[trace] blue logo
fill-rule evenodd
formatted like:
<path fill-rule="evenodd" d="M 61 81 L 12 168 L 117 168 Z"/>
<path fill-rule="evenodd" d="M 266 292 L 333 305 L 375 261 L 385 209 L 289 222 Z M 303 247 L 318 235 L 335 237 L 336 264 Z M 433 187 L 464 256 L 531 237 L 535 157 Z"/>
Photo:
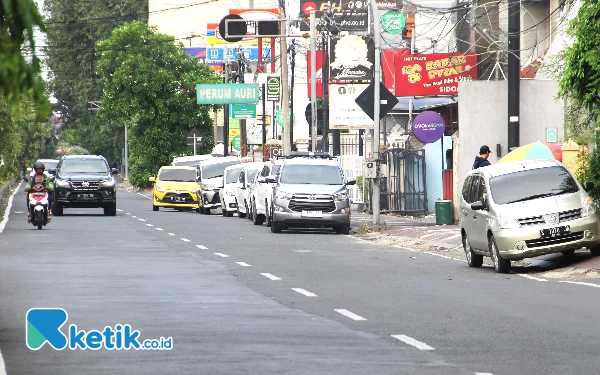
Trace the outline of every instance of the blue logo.
<path fill-rule="evenodd" d="M 29 349 L 38 350 L 47 343 L 56 350 L 62 350 L 68 346 L 70 350 L 81 349 L 97 350 L 103 348 L 110 350 L 172 350 L 174 340 L 170 337 L 166 338 L 140 340 L 140 331 L 134 329 L 128 324 L 117 324 L 113 327 L 107 326 L 102 330 L 79 330 L 75 324 L 71 324 L 68 329 L 68 337 L 60 330 L 69 318 L 66 310 L 59 308 L 33 308 L 26 313 L 26 343 Z"/>

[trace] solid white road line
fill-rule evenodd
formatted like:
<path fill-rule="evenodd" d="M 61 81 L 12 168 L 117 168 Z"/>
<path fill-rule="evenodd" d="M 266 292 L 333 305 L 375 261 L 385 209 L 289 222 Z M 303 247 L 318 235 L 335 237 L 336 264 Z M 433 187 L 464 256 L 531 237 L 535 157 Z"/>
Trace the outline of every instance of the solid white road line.
<path fill-rule="evenodd" d="M 544 282 L 549 281 L 546 279 L 538 278 L 530 275 L 524 274 L 519 274 L 519 276 L 523 276 L 522 277 L 537 281 Z"/>
<path fill-rule="evenodd" d="M 2 222 L 0 222 L 0 233 L 2 233 L 9 219 L 10 210 L 11 210 L 14 197 L 19 189 L 22 183 L 21 181 L 14 190 L 7 203 L 7 205 Z M 0 355 L 0 359 L 1 361 L 1 357 Z"/>
<path fill-rule="evenodd" d="M 163 231 L 165 229 L 161 228 L 154 228 L 159 231 Z"/>
<path fill-rule="evenodd" d="M 244 262 L 236 262 L 236 264 L 237 264 L 244 267 L 251 267 L 251 265 Z"/>
<path fill-rule="evenodd" d="M 270 279 L 271 280 L 277 281 L 282 279 L 280 279 L 280 278 L 273 275 L 269 273 L 262 273 L 260 274 Z"/>
<path fill-rule="evenodd" d="M 393 335 L 391 336 L 407 344 L 415 347 L 419 349 L 420 350 L 434 350 L 434 348 L 424 343 L 405 335 Z"/>
<path fill-rule="evenodd" d="M 316 297 L 317 295 L 315 294 L 300 288 L 290 288 L 293 290 L 308 297 Z"/>
<path fill-rule="evenodd" d="M 214 253 L 215 255 L 226 258 L 226 257 L 230 257 L 228 255 L 221 253 Z"/>
<path fill-rule="evenodd" d="M 146 224 L 146 226 L 153 227 L 153 225 L 151 224 Z"/>
<path fill-rule="evenodd" d="M 7 375 L 5 365 L 5 363 L 2 356 L 2 354 L 0 351 L 0 375 Z"/>
<path fill-rule="evenodd" d="M 174 233 L 168 233 L 168 235 L 172 236 L 176 236 L 175 235 Z"/>
<path fill-rule="evenodd" d="M 367 320 L 367 319 L 360 316 L 349 311 L 345 309 L 335 309 L 333 310 L 347 317 L 356 321 L 360 321 Z"/>
<path fill-rule="evenodd" d="M 202 245 L 196 245 L 197 248 L 198 246 L 198 248 L 203 250 L 207 250 L 208 248 Z"/>
<path fill-rule="evenodd" d="M 600 285 L 598 284 L 584 282 L 566 281 L 558 281 L 561 283 L 566 283 L 582 285 L 589 286 L 593 287 L 600 288 Z"/>
<path fill-rule="evenodd" d="M 182 241 L 186 242 L 190 242 L 192 241 L 186 238 L 180 238 Z"/>

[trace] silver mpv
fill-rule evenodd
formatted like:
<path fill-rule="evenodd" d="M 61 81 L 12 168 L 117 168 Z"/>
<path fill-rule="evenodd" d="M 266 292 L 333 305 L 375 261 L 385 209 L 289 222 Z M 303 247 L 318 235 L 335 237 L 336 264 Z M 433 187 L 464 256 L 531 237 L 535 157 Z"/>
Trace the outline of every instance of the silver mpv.
<path fill-rule="evenodd" d="M 460 201 L 460 224 L 464 251 L 470 267 L 481 267 L 484 256 L 490 256 L 498 273 L 509 273 L 512 261 L 547 254 L 561 252 L 566 256 L 572 255 L 576 249 L 584 247 L 589 249 L 593 255 L 600 255 L 600 218 L 597 206 L 586 192 L 593 188 L 593 183 L 584 183 L 585 190 L 560 162 L 552 160 L 527 160 L 483 167 L 469 172 L 465 180 Z"/>

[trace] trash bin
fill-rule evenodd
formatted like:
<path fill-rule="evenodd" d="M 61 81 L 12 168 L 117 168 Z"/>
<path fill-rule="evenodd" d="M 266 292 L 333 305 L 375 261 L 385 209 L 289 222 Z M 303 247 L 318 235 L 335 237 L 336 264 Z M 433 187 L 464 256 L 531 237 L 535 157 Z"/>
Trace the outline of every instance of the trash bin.
<path fill-rule="evenodd" d="M 454 222 L 454 213 L 451 200 L 439 200 L 435 202 L 436 225 L 452 225 Z"/>

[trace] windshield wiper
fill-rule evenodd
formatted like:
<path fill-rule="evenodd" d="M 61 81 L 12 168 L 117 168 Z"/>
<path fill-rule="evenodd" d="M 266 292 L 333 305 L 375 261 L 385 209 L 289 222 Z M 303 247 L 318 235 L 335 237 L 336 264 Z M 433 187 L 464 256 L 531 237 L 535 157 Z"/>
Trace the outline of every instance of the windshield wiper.
<path fill-rule="evenodd" d="M 545 194 L 541 194 L 533 195 L 516 200 L 507 202 L 506 204 L 514 203 L 531 200 L 539 198 L 548 197 L 555 195 L 554 193 L 543 193 Z"/>

